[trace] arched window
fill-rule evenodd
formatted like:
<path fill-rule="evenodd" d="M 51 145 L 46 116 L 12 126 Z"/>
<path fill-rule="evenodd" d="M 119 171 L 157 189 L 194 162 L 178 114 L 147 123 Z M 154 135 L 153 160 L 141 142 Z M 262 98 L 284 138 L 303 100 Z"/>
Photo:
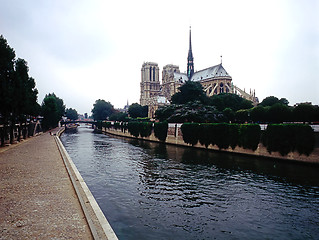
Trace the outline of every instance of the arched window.
<path fill-rule="evenodd" d="M 220 83 L 220 93 L 224 93 L 224 84 L 222 83 Z"/>
<path fill-rule="evenodd" d="M 155 67 L 153 67 L 153 81 L 155 81 Z"/>

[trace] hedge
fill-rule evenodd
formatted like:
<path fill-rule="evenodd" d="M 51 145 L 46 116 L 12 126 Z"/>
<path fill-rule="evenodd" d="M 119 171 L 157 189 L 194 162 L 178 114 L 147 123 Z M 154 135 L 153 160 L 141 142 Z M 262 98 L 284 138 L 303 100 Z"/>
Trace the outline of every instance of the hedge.
<path fill-rule="evenodd" d="M 154 133 L 155 137 L 159 139 L 160 141 L 165 142 L 167 135 L 168 128 L 168 124 L 165 120 L 164 122 L 158 122 L 154 123 Z"/>
<path fill-rule="evenodd" d="M 200 128 L 199 137 L 199 141 L 201 145 L 205 145 L 205 146 L 207 149 L 209 145 L 212 144 L 212 140 L 209 134 L 206 133 L 211 132 L 212 132 L 212 124 L 202 124 Z M 183 136 L 184 138 L 184 134 L 183 132 Z"/>
<path fill-rule="evenodd" d="M 124 132 L 125 132 L 128 127 L 128 123 L 126 122 L 121 122 L 120 127 L 121 125 L 121 131 Z"/>
<path fill-rule="evenodd" d="M 230 141 L 229 144 L 232 149 L 236 149 L 235 148 L 239 143 L 239 135 L 240 137 L 239 133 L 240 125 L 238 124 L 228 124 L 230 135 L 231 135 L 229 141 Z"/>
<path fill-rule="evenodd" d="M 107 128 L 111 128 L 112 127 L 112 123 L 111 122 L 107 122 L 103 121 L 102 123 L 102 127 Z"/>
<path fill-rule="evenodd" d="M 260 135 L 261 133 L 259 125 L 255 124 L 247 124 L 243 125 L 222 123 L 208 123 L 204 124 L 194 123 L 184 123 L 181 128 L 183 134 L 183 138 L 184 142 L 193 145 L 197 144 L 198 141 L 207 148 L 210 144 L 217 145 L 219 149 L 226 149 L 230 146 L 233 150 L 237 146 L 241 146 L 249 149 L 256 150 L 259 143 Z"/>
<path fill-rule="evenodd" d="M 152 123 L 148 122 L 129 122 L 127 125 L 128 130 L 130 134 L 136 137 L 140 136 L 143 137 L 147 137 L 151 135 L 152 129 Z"/>
<path fill-rule="evenodd" d="M 239 144 L 237 144 L 245 149 L 250 149 L 254 151 L 256 150 L 260 141 L 261 134 L 261 130 L 259 124 L 244 124 L 239 126 Z"/>
<path fill-rule="evenodd" d="M 199 135 L 200 130 L 199 125 L 198 123 L 185 123 L 181 126 L 181 130 L 183 135 L 183 139 L 185 143 L 190 144 L 193 146 L 196 145 L 199 139 Z"/>
<path fill-rule="evenodd" d="M 277 151 L 283 156 L 288 154 L 290 152 L 297 151 L 300 155 L 303 154 L 308 155 L 313 151 L 315 143 L 315 138 L 313 129 L 309 125 L 295 124 L 269 124 L 263 134 L 262 141 L 263 145 L 266 147 L 269 153 Z"/>
<path fill-rule="evenodd" d="M 130 134 L 136 137 L 140 136 L 139 135 L 139 122 L 129 122 L 128 125 L 128 130 Z"/>
<path fill-rule="evenodd" d="M 141 137 L 149 137 L 151 135 L 152 131 L 152 123 L 150 122 L 139 122 L 139 132 Z"/>
<path fill-rule="evenodd" d="M 120 129 L 121 128 L 121 124 L 118 122 L 114 122 L 113 126 L 115 130 L 116 129 Z"/>

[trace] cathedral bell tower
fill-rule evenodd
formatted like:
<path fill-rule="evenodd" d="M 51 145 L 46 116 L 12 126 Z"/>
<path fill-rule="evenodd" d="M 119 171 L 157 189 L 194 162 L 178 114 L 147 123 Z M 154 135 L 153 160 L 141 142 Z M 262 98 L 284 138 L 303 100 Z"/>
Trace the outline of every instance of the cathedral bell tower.
<path fill-rule="evenodd" d="M 141 77 L 140 90 L 141 88 L 140 95 L 140 103 L 142 106 L 149 105 L 154 99 L 154 97 L 159 96 L 161 91 L 160 87 L 159 74 L 159 68 L 157 63 L 149 62 L 144 62 L 142 66 L 141 73 Z"/>
<path fill-rule="evenodd" d="M 191 29 L 190 27 L 189 42 L 189 49 L 187 61 L 187 75 L 189 80 L 190 80 L 194 73 L 194 66 L 192 50 L 191 39 Z"/>

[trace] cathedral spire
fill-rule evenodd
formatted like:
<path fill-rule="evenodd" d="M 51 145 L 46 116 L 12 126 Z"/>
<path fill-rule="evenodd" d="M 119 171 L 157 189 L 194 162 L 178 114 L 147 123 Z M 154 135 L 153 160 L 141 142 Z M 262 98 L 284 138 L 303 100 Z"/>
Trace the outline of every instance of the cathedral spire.
<path fill-rule="evenodd" d="M 189 81 L 194 73 L 194 69 L 193 56 L 192 52 L 191 37 L 191 28 L 190 26 L 189 39 L 189 49 L 187 61 L 187 74 Z"/>

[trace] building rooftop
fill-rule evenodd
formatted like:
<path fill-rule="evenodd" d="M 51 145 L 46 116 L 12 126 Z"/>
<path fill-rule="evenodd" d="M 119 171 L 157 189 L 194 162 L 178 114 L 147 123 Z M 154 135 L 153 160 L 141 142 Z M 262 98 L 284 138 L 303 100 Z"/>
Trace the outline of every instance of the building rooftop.
<path fill-rule="evenodd" d="M 181 82 L 182 83 L 188 80 L 188 78 L 186 74 L 184 73 L 182 73 L 174 72 L 174 80 L 177 81 Z"/>
<path fill-rule="evenodd" d="M 222 65 L 223 64 L 219 64 L 214 66 L 195 72 L 193 75 L 191 79 L 193 81 L 199 81 L 215 77 L 230 77 L 230 76 L 227 72 Z"/>

